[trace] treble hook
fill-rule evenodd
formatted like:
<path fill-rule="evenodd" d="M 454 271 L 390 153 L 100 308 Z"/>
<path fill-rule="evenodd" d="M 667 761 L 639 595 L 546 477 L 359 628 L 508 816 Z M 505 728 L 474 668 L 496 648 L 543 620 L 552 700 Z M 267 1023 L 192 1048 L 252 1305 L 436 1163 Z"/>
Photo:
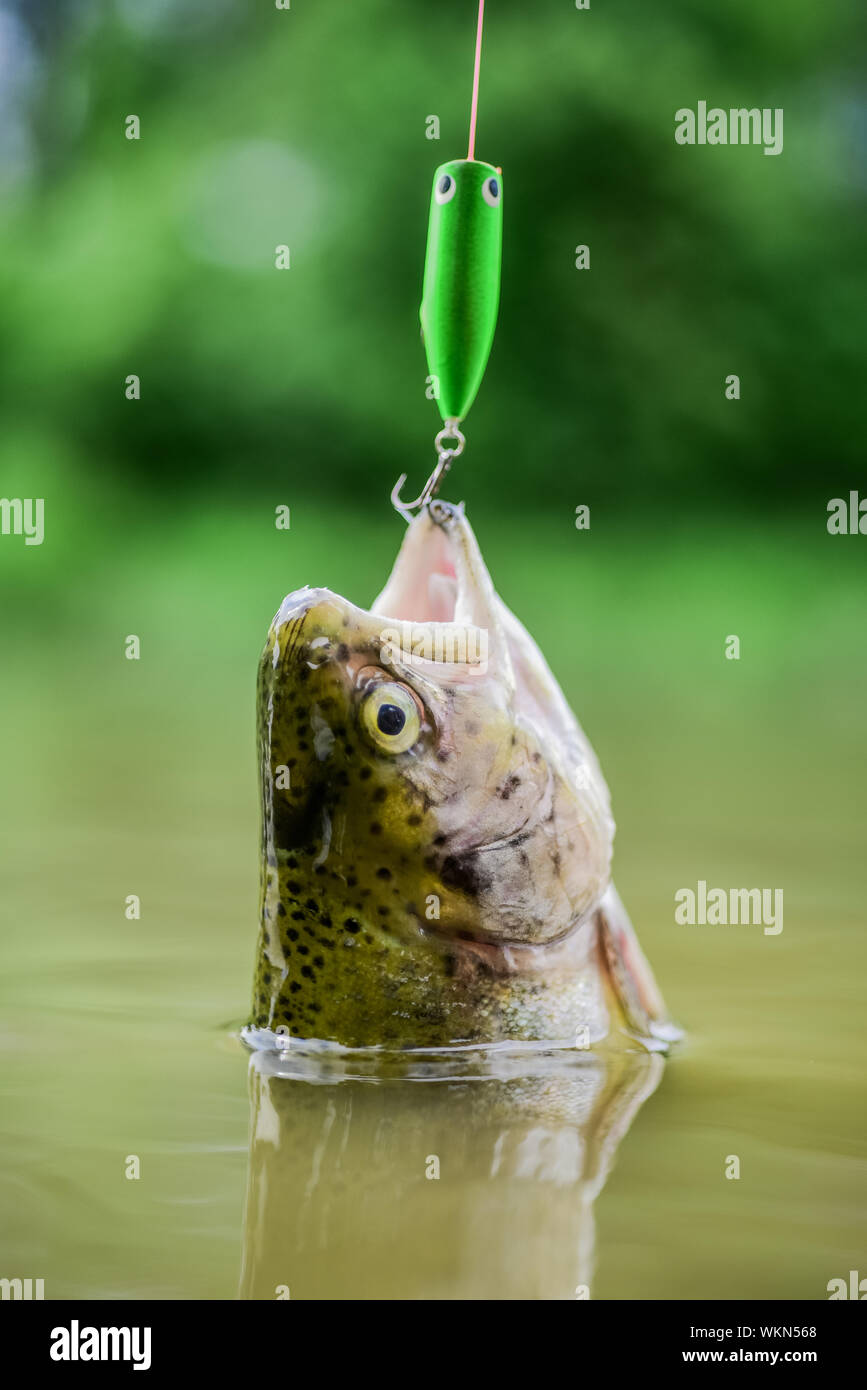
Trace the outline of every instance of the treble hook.
<path fill-rule="evenodd" d="M 441 483 L 453 460 L 461 454 L 465 446 L 465 438 L 460 429 L 458 419 L 447 419 L 434 441 L 438 456 L 436 467 L 428 479 L 418 498 L 411 502 L 403 502 L 399 496 L 407 477 L 406 472 L 400 476 L 391 493 L 392 504 L 407 522 L 411 521 L 413 512 L 424 508 L 435 497 Z M 444 446 L 447 440 L 456 441 L 456 447 L 451 448 Z"/>

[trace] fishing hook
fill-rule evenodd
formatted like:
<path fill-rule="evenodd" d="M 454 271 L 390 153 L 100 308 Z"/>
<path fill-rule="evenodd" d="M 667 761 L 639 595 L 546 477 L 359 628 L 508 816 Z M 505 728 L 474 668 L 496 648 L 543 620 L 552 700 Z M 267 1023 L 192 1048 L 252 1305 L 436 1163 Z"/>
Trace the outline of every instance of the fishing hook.
<path fill-rule="evenodd" d="M 451 466 L 452 460 L 462 453 L 466 442 L 457 419 L 447 419 L 434 440 L 437 451 L 437 464 L 417 499 L 411 502 L 401 501 L 400 493 L 407 477 L 406 472 L 400 476 L 391 493 L 392 504 L 407 522 L 411 521 L 413 512 L 424 508 L 434 498 L 445 475 Z M 455 441 L 456 447 L 446 447 L 445 441 Z"/>

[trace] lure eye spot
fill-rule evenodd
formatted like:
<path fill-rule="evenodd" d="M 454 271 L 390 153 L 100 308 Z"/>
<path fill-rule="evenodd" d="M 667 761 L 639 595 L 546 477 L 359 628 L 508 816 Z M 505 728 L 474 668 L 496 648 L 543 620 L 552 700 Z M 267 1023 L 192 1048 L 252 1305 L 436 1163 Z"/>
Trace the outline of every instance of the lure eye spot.
<path fill-rule="evenodd" d="M 448 174 L 444 174 L 437 182 L 435 190 L 435 199 L 438 204 L 444 204 L 452 199 L 456 191 L 456 182 L 454 178 Z"/>
<path fill-rule="evenodd" d="M 500 186 L 499 181 L 492 177 L 485 180 L 482 186 L 482 194 L 485 201 L 488 205 L 494 207 L 498 205 L 500 201 Z"/>

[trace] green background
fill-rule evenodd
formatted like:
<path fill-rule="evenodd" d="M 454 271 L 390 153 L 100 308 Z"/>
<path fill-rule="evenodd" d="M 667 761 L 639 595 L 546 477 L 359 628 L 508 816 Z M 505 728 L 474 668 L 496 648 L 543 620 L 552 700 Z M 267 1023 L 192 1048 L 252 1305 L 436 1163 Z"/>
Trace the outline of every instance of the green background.
<path fill-rule="evenodd" d="M 3 225 L 0 325 L 7 347 L 5 449 L 38 477 L 46 454 L 71 474 L 114 479 L 181 509 L 207 499 L 335 495 L 380 508 L 397 473 L 425 471 L 437 417 L 426 391 L 418 317 L 431 174 L 438 163 L 465 153 L 474 31 L 474 0 L 408 4 L 296 2 L 287 13 L 262 0 L 121 0 L 121 4 L 23 4 L 27 56 L 8 46 L 7 184 Z M 571 4 L 489 0 L 477 154 L 504 169 L 503 301 L 494 351 L 471 421 L 459 487 L 474 507 L 567 509 L 581 499 L 625 511 L 734 503 L 771 517 L 824 506 L 861 464 L 865 283 L 863 227 L 867 125 L 858 56 L 866 24 L 857 4 L 788 0 L 601 4 L 583 13 Z M 686 147 L 674 143 L 674 110 L 707 105 L 784 108 L 784 152 L 773 158 L 757 147 Z M 132 371 L 142 377 L 141 405 L 125 401 L 122 381 Z M 741 402 L 725 401 L 724 378 L 741 376 Z M 290 245 L 292 270 L 274 269 L 276 245 Z M 127 113 L 141 118 L 140 142 L 123 138 Z M 590 245 L 591 270 L 575 270 L 575 245 Z M 440 141 L 426 140 L 427 115 L 440 117 Z"/>

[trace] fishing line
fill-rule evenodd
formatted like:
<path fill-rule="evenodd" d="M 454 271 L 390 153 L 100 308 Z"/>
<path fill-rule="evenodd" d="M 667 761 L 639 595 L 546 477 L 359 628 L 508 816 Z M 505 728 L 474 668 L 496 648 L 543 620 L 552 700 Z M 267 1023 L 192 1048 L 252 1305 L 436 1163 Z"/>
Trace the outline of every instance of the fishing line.
<path fill-rule="evenodd" d="M 479 88 L 484 9 L 484 0 L 479 0 L 479 5 L 474 70 L 469 132 L 468 154 L 466 158 L 470 161 L 474 160 Z"/>

